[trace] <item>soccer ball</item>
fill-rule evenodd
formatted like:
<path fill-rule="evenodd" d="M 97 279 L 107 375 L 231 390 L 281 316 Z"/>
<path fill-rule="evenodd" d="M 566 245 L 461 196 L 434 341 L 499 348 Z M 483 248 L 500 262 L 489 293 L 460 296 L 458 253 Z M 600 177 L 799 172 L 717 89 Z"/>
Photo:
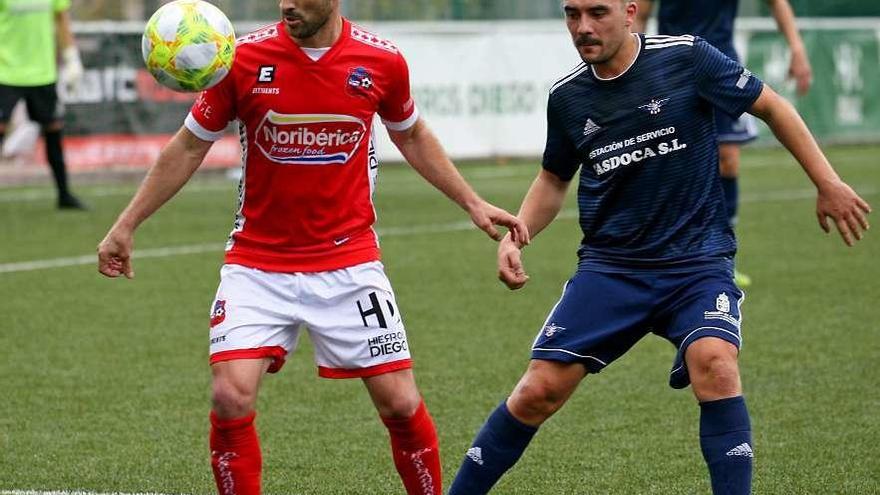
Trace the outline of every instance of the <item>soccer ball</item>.
<path fill-rule="evenodd" d="M 147 69 L 160 84 L 176 91 L 189 92 L 198 92 L 216 85 L 228 74 L 233 62 L 235 50 L 235 37 L 232 24 L 221 10 L 204 0 L 177 0 L 163 6 L 154 13 L 146 25 L 142 40 L 142 53 Z"/>

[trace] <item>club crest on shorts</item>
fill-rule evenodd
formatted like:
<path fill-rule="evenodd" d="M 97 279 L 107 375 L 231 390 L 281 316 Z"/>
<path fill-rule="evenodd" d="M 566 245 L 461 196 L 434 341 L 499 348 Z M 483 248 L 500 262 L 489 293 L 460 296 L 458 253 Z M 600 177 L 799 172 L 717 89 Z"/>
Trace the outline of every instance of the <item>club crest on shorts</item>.
<path fill-rule="evenodd" d="M 373 87 L 374 83 L 372 76 L 368 70 L 362 67 L 358 67 L 349 70 L 349 75 L 347 81 L 347 89 L 349 93 L 358 96 L 366 96 L 366 94 L 370 92 Z"/>
<path fill-rule="evenodd" d="M 729 297 L 723 292 L 718 295 L 716 299 L 716 309 L 721 312 L 726 313 L 730 313 L 730 302 Z"/>
<path fill-rule="evenodd" d="M 226 300 L 216 300 L 212 309 L 211 314 L 210 325 L 212 328 L 217 325 L 221 323 L 225 320 L 226 313 L 225 306 Z"/>
<path fill-rule="evenodd" d="M 543 331 L 544 335 L 549 338 L 560 332 L 565 330 L 565 327 L 558 326 L 553 321 L 549 324 L 544 326 Z"/>
<path fill-rule="evenodd" d="M 739 330 L 741 323 L 738 316 L 731 313 L 731 304 L 729 296 L 724 291 L 716 297 L 715 304 L 715 309 L 712 311 L 704 311 L 704 318 L 707 320 L 722 320 L 732 325 Z"/>

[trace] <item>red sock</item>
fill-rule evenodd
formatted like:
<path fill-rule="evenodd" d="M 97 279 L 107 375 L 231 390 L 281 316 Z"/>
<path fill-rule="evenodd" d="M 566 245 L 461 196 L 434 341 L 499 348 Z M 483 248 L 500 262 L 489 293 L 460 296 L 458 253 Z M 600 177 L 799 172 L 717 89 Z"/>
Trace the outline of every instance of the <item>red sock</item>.
<path fill-rule="evenodd" d="M 259 443 L 254 424 L 255 413 L 240 418 L 230 419 L 221 419 L 212 411 L 210 415 L 211 427 L 210 436 L 211 462 L 219 495 L 260 495 L 262 460 Z"/>
<path fill-rule="evenodd" d="M 437 434 L 431 417 L 423 401 L 413 416 L 407 419 L 399 419 L 381 418 L 390 433 L 392 451 L 395 464 L 408 495 L 441 495 L 441 468 Z"/>

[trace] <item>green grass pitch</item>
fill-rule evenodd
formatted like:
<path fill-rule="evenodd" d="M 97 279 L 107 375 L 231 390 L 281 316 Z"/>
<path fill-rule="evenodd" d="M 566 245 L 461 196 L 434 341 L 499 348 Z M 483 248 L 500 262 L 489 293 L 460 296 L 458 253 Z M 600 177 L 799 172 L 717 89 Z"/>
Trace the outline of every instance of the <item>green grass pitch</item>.
<path fill-rule="evenodd" d="M 136 280 L 110 280 L 99 276 L 93 263 L 77 264 L 76 257 L 89 255 L 134 191 L 134 184 L 80 187 L 92 210 L 86 213 L 55 212 L 50 188 L 0 188 L 0 353 L 0 490 L 70 490 L 212 494 L 207 446 L 209 398 L 208 316 L 236 197 L 236 185 L 220 179 L 196 178 L 180 195 L 140 228 L 136 249 L 215 245 L 206 252 L 135 259 Z M 880 327 L 880 232 L 872 232 L 854 248 L 846 248 L 836 234 L 824 235 L 815 223 L 813 186 L 783 150 L 748 149 L 743 156 L 739 267 L 755 279 L 744 304 L 742 375 L 755 433 L 755 494 L 872 494 L 880 492 Z M 524 252 L 531 283 L 522 291 L 510 292 L 496 280 L 494 243 L 478 231 L 460 227 L 467 217 L 407 167 L 383 167 L 376 197 L 385 263 L 409 332 L 417 379 L 439 429 L 446 482 L 450 481 L 472 437 L 492 408 L 510 391 L 527 364 L 530 343 L 574 267 L 578 235 L 572 190 L 564 213 Z M 697 439 L 698 409 L 689 390 L 675 392 L 665 384 L 674 348 L 652 335 L 599 375 L 588 377 L 564 409 L 543 427 L 520 462 L 496 487 L 499 494 L 704 494 L 710 490 Z M 266 494 L 402 494 L 389 453 L 387 437 L 360 382 L 318 379 L 306 337 L 281 373 L 265 380 L 258 407 Z M 536 160 L 513 164 L 463 164 L 463 173 L 485 198 L 514 211 L 538 169 Z M 839 173 L 876 208 L 880 208 L 880 147 L 840 147 L 827 150 Z M 23 262 L 72 257 L 57 267 L 23 271 Z"/>

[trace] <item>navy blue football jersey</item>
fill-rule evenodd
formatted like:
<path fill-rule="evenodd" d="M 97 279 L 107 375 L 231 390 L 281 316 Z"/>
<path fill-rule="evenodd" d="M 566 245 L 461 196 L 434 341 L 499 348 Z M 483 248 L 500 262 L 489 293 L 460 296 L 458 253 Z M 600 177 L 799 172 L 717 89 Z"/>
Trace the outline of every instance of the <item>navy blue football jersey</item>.
<path fill-rule="evenodd" d="M 548 133 L 542 166 L 567 182 L 580 170 L 578 193 L 579 219 L 584 236 L 579 254 L 583 263 L 593 261 L 641 265 L 698 261 L 733 256 L 736 248 L 733 232 L 726 218 L 723 195 L 718 174 L 718 156 L 714 116 L 716 109 L 737 117 L 750 107 L 762 91 L 763 83 L 743 67 L 700 38 L 686 35 L 677 37 L 636 35 L 640 50 L 632 65 L 617 78 L 600 79 L 589 64 L 583 63 L 551 88 L 548 105 Z"/>
<path fill-rule="evenodd" d="M 738 60 L 733 41 L 734 21 L 737 14 L 739 0 L 661 0 L 658 11 L 658 34 L 667 35 L 693 34 L 705 39 L 729 57 Z"/>

